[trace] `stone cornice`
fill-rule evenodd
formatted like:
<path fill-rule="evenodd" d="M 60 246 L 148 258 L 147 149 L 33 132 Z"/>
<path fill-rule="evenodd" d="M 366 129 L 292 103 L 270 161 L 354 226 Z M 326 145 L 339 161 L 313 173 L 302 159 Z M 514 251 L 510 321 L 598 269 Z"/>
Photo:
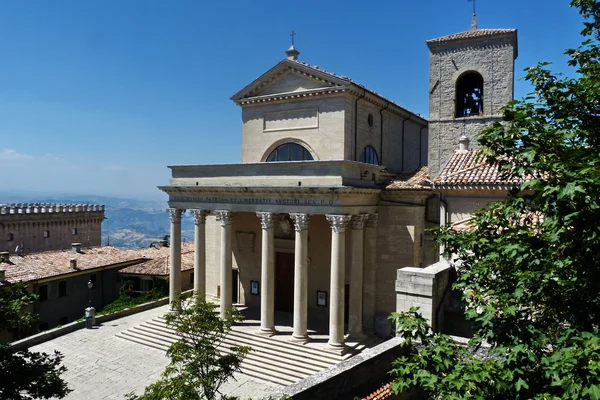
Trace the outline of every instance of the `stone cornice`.
<path fill-rule="evenodd" d="M 279 93 L 261 96 L 245 98 L 234 100 L 239 106 L 262 104 L 262 103 L 282 101 L 293 100 L 300 100 L 329 95 L 339 95 L 347 93 L 348 89 L 345 87 L 329 87 L 327 88 L 320 88 L 308 90 L 300 92 Z"/>
<path fill-rule="evenodd" d="M 176 186 L 160 186 L 159 189 L 169 194 L 200 194 L 204 195 L 215 194 L 238 194 L 242 195 L 259 194 L 282 194 L 309 195 L 337 194 L 345 197 L 360 196 L 371 196 L 376 195 L 381 192 L 381 189 L 374 189 L 346 187 L 333 188 L 327 187 L 320 188 L 308 187 L 225 187 Z"/>

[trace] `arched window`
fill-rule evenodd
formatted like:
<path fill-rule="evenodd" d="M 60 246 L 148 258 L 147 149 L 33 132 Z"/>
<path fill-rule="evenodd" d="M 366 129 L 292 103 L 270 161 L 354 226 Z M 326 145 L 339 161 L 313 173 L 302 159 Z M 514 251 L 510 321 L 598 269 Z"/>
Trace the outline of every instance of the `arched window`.
<path fill-rule="evenodd" d="M 363 163 L 371 164 L 375 165 L 379 165 L 379 159 L 376 150 L 371 146 L 369 145 L 365 147 L 360 156 L 359 161 Z"/>
<path fill-rule="evenodd" d="M 456 85 L 456 117 L 467 117 L 483 114 L 483 78 L 479 73 L 472 71 L 465 73 L 458 78 Z"/>
<path fill-rule="evenodd" d="M 286 143 L 279 146 L 273 150 L 266 160 L 267 162 L 282 161 L 298 161 L 313 160 L 311 153 L 307 149 L 300 145 L 295 143 Z"/>

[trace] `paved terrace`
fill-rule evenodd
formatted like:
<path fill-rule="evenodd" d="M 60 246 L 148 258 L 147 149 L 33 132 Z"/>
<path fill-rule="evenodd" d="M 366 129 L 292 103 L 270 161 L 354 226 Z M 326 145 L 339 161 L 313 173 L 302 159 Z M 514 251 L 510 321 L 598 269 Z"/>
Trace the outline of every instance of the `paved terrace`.
<path fill-rule="evenodd" d="M 135 344 L 115 336 L 118 333 L 164 314 L 169 310 L 167 305 L 108 322 L 91 330 L 83 329 L 33 347 L 30 350 L 51 353 L 55 350 L 60 351 L 64 356 L 64 364 L 68 369 L 64 377 L 73 391 L 65 399 L 72 400 L 94 400 L 123 399 L 124 395 L 132 391 L 140 394 L 146 386 L 158 380 L 169 361 L 164 351 L 145 346 Z M 222 387 L 225 393 L 245 399 L 251 398 L 255 399 L 267 396 L 279 386 L 260 380 L 255 380 L 241 374 L 236 374 L 237 380 L 228 382 Z"/>

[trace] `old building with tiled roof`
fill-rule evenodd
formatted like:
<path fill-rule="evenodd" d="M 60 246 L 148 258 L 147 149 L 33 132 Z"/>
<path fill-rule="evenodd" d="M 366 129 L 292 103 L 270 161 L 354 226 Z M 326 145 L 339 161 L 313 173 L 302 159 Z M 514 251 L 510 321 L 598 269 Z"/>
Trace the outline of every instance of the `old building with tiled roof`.
<path fill-rule="evenodd" d="M 77 243 L 67 250 L 59 250 L 40 252 L 21 252 L 17 254 L 6 252 L 0 253 L 0 286 L 22 282 L 26 283 L 31 292 L 38 296 L 32 310 L 39 315 L 37 330 L 44 330 L 76 320 L 83 317 L 85 308 L 91 305 L 99 309 L 114 301 L 118 296 L 121 279 L 118 273 L 120 269 L 149 260 L 154 254 L 148 250 L 123 250 L 108 246 L 84 247 Z"/>

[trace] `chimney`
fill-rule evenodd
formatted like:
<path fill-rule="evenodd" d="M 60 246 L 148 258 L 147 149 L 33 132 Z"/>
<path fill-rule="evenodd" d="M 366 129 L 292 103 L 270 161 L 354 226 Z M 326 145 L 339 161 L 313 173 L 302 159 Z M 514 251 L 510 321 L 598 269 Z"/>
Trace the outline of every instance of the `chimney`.
<path fill-rule="evenodd" d="M 4 262 L 5 263 L 9 263 L 10 261 L 10 253 L 8 252 L 0 252 L 0 263 Z"/>
<path fill-rule="evenodd" d="M 81 253 L 81 243 L 73 243 L 71 244 L 72 248 L 72 251 L 76 253 Z"/>
<path fill-rule="evenodd" d="M 465 153 L 469 151 L 469 138 L 464 135 L 460 137 L 459 142 L 459 148 L 458 152 L 461 153 Z"/>
<path fill-rule="evenodd" d="M 71 258 L 70 261 L 70 268 L 74 270 L 77 270 L 78 268 L 77 263 L 77 259 L 73 258 Z"/>

